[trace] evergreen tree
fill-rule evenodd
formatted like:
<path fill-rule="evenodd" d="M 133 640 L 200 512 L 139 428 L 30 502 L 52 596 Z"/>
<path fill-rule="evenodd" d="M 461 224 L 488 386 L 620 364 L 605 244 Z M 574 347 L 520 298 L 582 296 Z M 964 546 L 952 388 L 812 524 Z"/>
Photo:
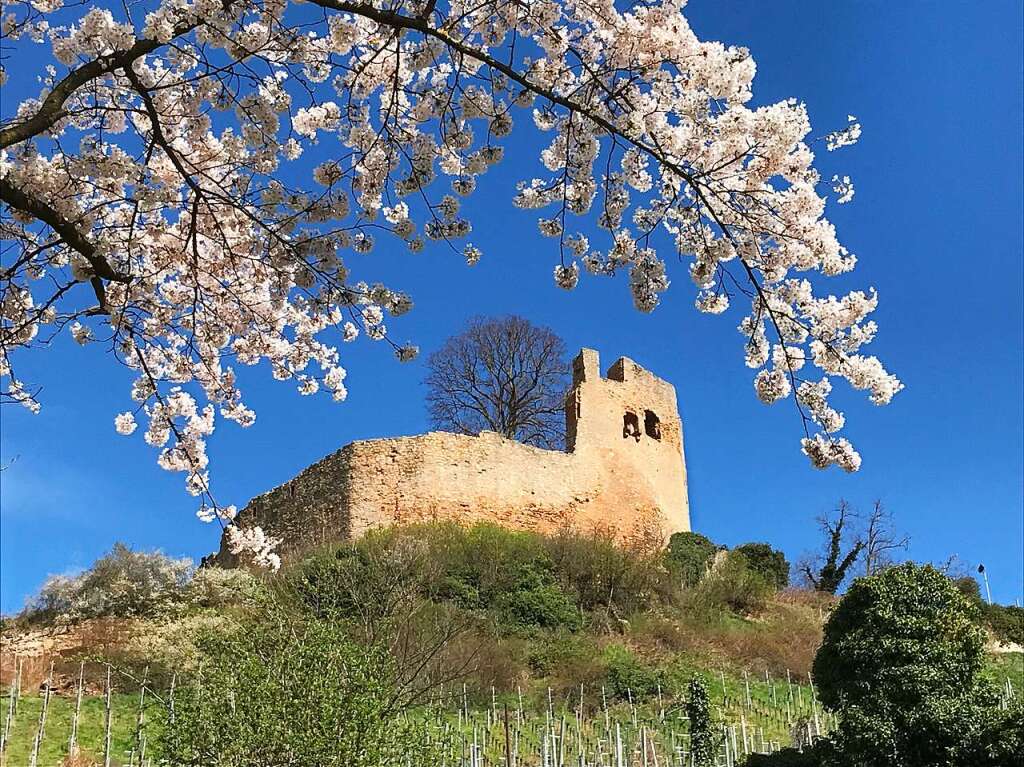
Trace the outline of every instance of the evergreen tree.
<path fill-rule="evenodd" d="M 706 685 L 699 677 L 693 677 L 688 684 L 688 692 L 686 704 L 686 712 L 689 719 L 691 760 L 692 767 L 712 767 L 715 763 L 717 740 L 717 734 L 711 715 L 710 700 Z"/>

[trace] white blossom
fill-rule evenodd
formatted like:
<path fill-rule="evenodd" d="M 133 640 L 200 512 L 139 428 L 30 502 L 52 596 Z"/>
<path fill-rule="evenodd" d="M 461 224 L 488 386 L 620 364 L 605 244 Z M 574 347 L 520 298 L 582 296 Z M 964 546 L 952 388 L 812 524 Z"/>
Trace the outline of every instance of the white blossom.
<path fill-rule="evenodd" d="M 579 280 L 579 268 L 577 262 L 572 262 L 569 266 L 557 265 L 554 270 L 554 277 L 556 285 L 566 290 L 571 290 L 575 288 Z"/>
<path fill-rule="evenodd" d="M 831 180 L 833 190 L 837 195 L 837 204 L 844 204 L 852 200 L 855 192 L 854 186 L 849 176 L 845 175 L 841 177 L 834 174 Z"/>
<path fill-rule="evenodd" d="M 620 280 L 639 311 L 655 311 L 678 273 L 691 276 L 698 311 L 725 314 L 738 294 L 752 298 L 740 325 L 743 360 L 754 371 L 757 396 L 769 402 L 787 394 L 794 372 L 816 369 L 821 381 L 799 379 L 795 398 L 824 432 L 801 445 L 814 464 L 857 468 L 859 456 L 837 432 L 846 419 L 826 402 L 833 382 L 845 381 L 876 404 L 888 404 L 904 385 L 864 348 L 876 336 L 874 290 L 831 295 L 826 281 L 858 266 L 826 216 L 827 196 L 842 205 L 854 195 L 849 176 L 832 176 L 830 193 L 813 161 L 811 117 L 800 100 L 754 102 L 755 61 L 747 49 L 698 38 L 676 0 L 622 7 L 607 3 L 449 4 L 421 24 L 440 24 L 432 35 L 411 27 L 396 35 L 375 5 L 301 12 L 288 0 L 257 7 L 206 0 L 153 0 L 133 21 L 120 4 L 101 0 L 86 7 L 64 7 L 61 0 L 33 0 L 5 8 L 4 29 L 23 80 L 40 86 L 8 111 L 16 140 L 0 152 L 0 177 L 32 204 L 9 206 L 0 325 L 3 392 L 35 412 L 37 385 L 18 380 L 9 364 L 46 332 L 67 326 L 76 342 L 86 344 L 96 334 L 135 372 L 130 394 L 161 468 L 183 473 L 188 491 L 215 510 L 207 448 L 217 416 L 246 428 L 256 421 L 236 378 L 236 367 L 261 365 L 305 394 L 346 399 L 343 341 L 388 339 L 384 317 L 413 316 L 414 285 L 386 286 L 353 281 L 348 260 L 367 272 L 392 243 L 418 254 L 434 241 L 476 265 L 482 251 L 470 243 L 472 196 L 506 155 L 504 139 L 516 130 L 538 128 L 544 141 L 531 158 L 516 140 L 514 207 L 534 213 L 556 256 L 555 283 L 571 290 L 585 273 Z M 829 151 L 857 142 L 862 124 L 851 115 L 845 127 L 824 137 Z M 131 60 L 114 68 L 89 66 L 116 54 Z M 518 82 L 494 69 L 494 60 L 516 70 Z M 399 360 L 413 356 L 412 343 L 394 347 Z M 129 413 L 120 414 L 114 428 L 127 434 Z M 61 108 L 40 110 L 57 93 Z M 389 13 L 419 12 L 398 4 Z M 506 224 L 497 236 L 516 237 Z"/>
<path fill-rule="evenodd" d="M 119 435 L 131 435 L 138 428 L 133 414 L 129 412 L 119 414 L 115 418 L 115 429 Z"/>
<path fill-rule="evenodd" d="M 791 390 L 790 382 L 785 372 L 781 370 L 762 370 L 755 376 L 754 386 L 758 397 L 764 404 L 771 404 L 788 396 Z"/>
<path fill-rule="evenodd" d="M 848 115 L 848 124 L 846 128 L 828 134 L 825 139 L 828 151 L 833 151 L 839 148 L 855 144 L 859 140 L 862 130 L 862 126 L 854 115 Z"/>

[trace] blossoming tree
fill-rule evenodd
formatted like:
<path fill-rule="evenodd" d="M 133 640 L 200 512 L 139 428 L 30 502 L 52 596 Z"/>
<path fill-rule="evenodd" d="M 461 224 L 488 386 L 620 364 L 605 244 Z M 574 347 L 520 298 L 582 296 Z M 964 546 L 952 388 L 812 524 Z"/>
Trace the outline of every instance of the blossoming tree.
<path fill-rule="evenodd" d="M 16 377 L 17 356 L 66 328 L 80 344 L 93 342 L 138 373 L 130 395 L 136 404 L 114 419 L 117 432 L 132 435 L 139 415 L 162 468 L 185 473 L 187 490 L 201 499 L 200 516 L 226 524 L 231 545 L 274 567 L 273 543 L 259 529 L 239 530 L 210 489 L 206 443 L 219 417 L 247 427 L 255 420 L 236 382 L 235 366 L 268 362 L 275 378 L 293 382 L 301 394 L 346 395 L 339 344 L 362 335 L 390 344 L 384 320 L 412 308 L 410 297 L 385 285 L 354 282 L 344 265 L 347 252 L 369 253 L 384 238 L 418 252 L 429 239 L 460 250 L 470 266 L 481 257 L 459 203 L 503 157 L 503 139 L 524 122 L 550 135 L 534 177 L 521 181 L 513 203 L 539 212 L 539 230 L 552 239 L 556 284 L 572 290 L 582 274 L 626 274 L 634 305 L 645 313 L 654 310 L 669 285 L 666 255 L 687 260 L 697 309 L 718 315 L 738 301 L 746 312 L 738 327 L 757 396 L 767 404 L 794 396 L 802 419 L 802 448 L 815 466 L 857 470 L 861 458 L 840 432 L 845 418 L 827 402 L 833 379 L 843 378 L 878 404 L 886 404 L 903 385 L 860 348 L 875 336 L 875 292 L 816 296 L 819 278 L 849 272 L 857 260 L 839 242 L 824 212 L 830 190 L 841 204 L 854 195 L 849 176 L 824 182 L 814 168 L 807 111 L 797 100 L 750 108 L 754 64 L 748 50 L 697 39 L 683 15 L 683 0 L 657 0 L 620 11 L 611 0 L 366 0 L 150 0 L 69 4 L 63 0 L 9 0 L 3 15 L 6 78 L 43 82 L 38 96 L 5 108 L 0 126 L 0 198 L 5 206 L 0 281 L 0 362 L 4 399 L 38 410 L 32 386 Z M 43 45 L 50 62 L 38 73 L 21 66 L 10 52 Z M 855 142 L 862 128 L 852 116 L 847 126 L 822 138 L 828 151 Z M 415 357 L 415 347 L 393 345 L 400 360 Z"/>

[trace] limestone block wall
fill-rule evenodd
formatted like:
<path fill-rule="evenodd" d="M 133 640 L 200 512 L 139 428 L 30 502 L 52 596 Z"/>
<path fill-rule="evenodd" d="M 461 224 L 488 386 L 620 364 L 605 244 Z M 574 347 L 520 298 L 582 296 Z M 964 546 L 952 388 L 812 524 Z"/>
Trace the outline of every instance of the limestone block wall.
<path fill-rule="evenodd" d="M 320 543 L 356 537 L 375 526 L 431 520 L 490 521 L 513 528 L 553 532 L 568 526 L 611 529 L 623 539 L 689 530 L 689 515 L 681 423 L 673 387 L 624 357 L 616 362 L 602 378 L 596 351 L 583 350 L 573 364 L 573 386 L 566 399 L 567 452 L 544 450 L 485 432 L 475 436 L 436 432 L 415 436 L 357 441 L 318 462 L 287 483 L 252 500 L 239 516 L 242 526 L 258 525 L 284 541 L 279 551 L 285 557 Z M 226 566 L 236 563 L 223 544 L 215 560 Z"/>

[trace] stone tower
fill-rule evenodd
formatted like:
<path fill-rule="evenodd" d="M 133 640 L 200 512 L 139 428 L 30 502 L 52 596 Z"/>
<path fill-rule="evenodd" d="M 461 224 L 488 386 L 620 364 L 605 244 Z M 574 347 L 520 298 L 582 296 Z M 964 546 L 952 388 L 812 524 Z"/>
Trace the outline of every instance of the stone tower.
<path fill-rule="evenodd" d="M 644 499 L 658 508 L 668 532 L 690 530 L 687 479 L 684 454 L 682 426 L 674 387 L 626 357 L 619 358 L 609 369 L 606 377 L 601 377 L 598 351 L 583 348 L 572 363 L 573 384 L 566 401 L 566 449 L 589 462 L 605 466 L 613 485 L 621 487 L 626 501 Z"/>
<path fill-rule="evenodd" d="M 566 451 L 545 450 L 510 440 L 490 431 L 471 436 L 437 431 L 414 436 L 355 441 L 316 463 L 286 483 L 252 500 L 237 518 L 242 527 L 259 525 L 270 535 L 282 538 L 280 552 L 285 558 L 313 545 L 352 538 L 376 526 L 431 520 L 488 521 L 514 528 L 552 533 L 566 527 L 605 529 L 622 540 L 666 538 L 674 532 L 689 530 L 689 508 L 681 422 L 674 387 L 627 358 L 619 358 L 602 378 L 597 351 L 583 348 L 572 364 L 572 386 L 566 398 Z M 227 566 L 237 563 L 223 542 L 215 560 Z"/>

